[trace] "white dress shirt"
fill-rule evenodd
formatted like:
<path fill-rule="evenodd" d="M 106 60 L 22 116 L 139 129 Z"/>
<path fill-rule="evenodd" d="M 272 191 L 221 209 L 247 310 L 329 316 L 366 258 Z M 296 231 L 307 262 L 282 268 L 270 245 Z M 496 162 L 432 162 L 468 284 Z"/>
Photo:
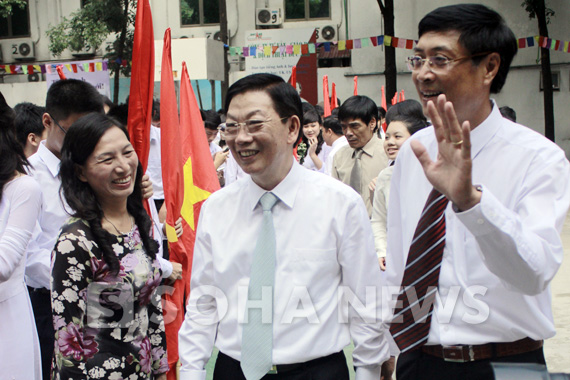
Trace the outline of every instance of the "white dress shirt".
<path fill-rule="evenodd" d="M 66 222 L 70 215 L 71 211 L 60 194 L 60 188 L 61 182 L 58 176 L 60 161 L 45 145 L 45 139 L 40 144 L 37 152 L 28 159 L 31 165 L 29 173 L 40 185 L 42 192 L 42 208 L 31 239 L 27 249 L 26 278 L 27 285 L 36 288 L 43 288 L 50 289 L 50 264 L 51 253 L 57 240 L 61 226 Z"/>
<path fill-rule="evenodd" d="M 153 186 L 153 199 L 164 200 L 164 195 L 161 165 L 161 129 L 151 125 L 150 134 L 150 142 L 148 162 L 146 174 L 148 174 Z"/>
<path fill-rule="evenodd" d="M 570 202 L 570 167 L 564 153 L 559 147 L 536 132 L 502 117 L 495 103 L 487 120 L 471 131 L 472 183 L 482 185 L 482 197 L 480 203 L 469 210 L 455 213 L 451 202 L 445 211 L 446 223 L 446 241 L 439 280 L 439 296 L 436 301 L 427 344 L 453 345 L 458 344 L 482 344 L 492 342 L 511 342 L 527 337 L 537 340 L 549 338 L 555 334 L 549 284 L 559 268 L 563 255 L 560 233 Z M 423 207 L 432 188 L 407 141 L 400 150 L 393 174 L 388 211 L 388 246 L 386 279 L 389 285 L 400 286 L 411 241 Z M 432 160 L 436 159 L 438 149 L 432 126 L 415 133 L 409 140 L 418 140 L 425 146 Z"/>
<path fill-rule="evenodd" d="M 245 173 L 237 163 L 235 159 L 231 153 L 227 157 L 225 164 L 224 174 L 225 184 L 226 188 L 230 184 L 244 177 L 249 177 L 249 174 Z"/>
<path fill-rule="evenodd" d="M 324 143 L 323 143 L 320 151 L 317 156 L 321 161 L 322 165 L 320 169 L 317 168 L 314 162 L 308 152 L 304 159 L 303 166 L 311 170 L 320 172 L 324 173 L 325 169 L 325 163 L 332 149 L 333 148 Z"/>
<path fill-rule="evenodd" d="M 345 136 L 341 136 L 341 137 L 334 141 L 331 147 L 331 150 L 328 155 L 324 163 L 324 167 L 325 167 L 324 173 L 328 175 L 331 175 L 332 171 L 332 167 L 334 156 L 341 148 L 349 144 Z"/>
<path fill-rule="evenodd" d="M 213 157 L 217 152 L 222 151 L 222 148 L 217 144 L 213 142 L 212 141 L 209 145 L 210 152 L 212 156 Z"/>
<path fill-rule="evenodd" d="M 303 168 L 295 161 L 289 174 L 272 192 L 281 200 L 273 207 L 273 218 L 276 234 L 276 260 L 273 319 L 273 364 L 287 364 L 304 362 L 340 351 L 353 340 L 355 345 L 353 356 L 358 379 L 379 379 L 380 364 L 389 358 L 389 349 L 384 329 L 380 322 L 380 295 L 369 297 L 366 310 L 357 315 L 351 307 L 346 322 L 339 321 L 338 287 L 348 287 L 362 302 L 366 302 L 366 287 L 373 291 L 380 290 L 380 272 L 375 253 L 373 238 L 366 210 L 359 195 L 349 187 L 331 178 Z M 203 205 L 198 225 L 192 270 L 190 297 L 185 318 L 179 333 L 179 351 L 182 365 L 180 375 L 182 380 L 205 379 L 205 366 L 215 345 L 222 352 L 237 360 L 241 358 L 242 321 L 245 311 L 245 303 L 238 303 L 240 293 L 247 294 L 251 261 L 262 220 L 262 210 L 257 201 L 266 192 L 247 177 L 211 195 Z M 215 286 L 225 297 L 199 297 L 205 286 Z M 304 288 L 311 299 L 310 305 L 300 303 L 296 295 L 302 294 Z M 227 312 L 221 316 L 225 308 L 223 301 L 227 301 Z M 371 318 L 366 323 L 361 317 Z"/>
<path fill-rule="evenodd" d="M 374 236 L 377 258 L 386 257 L 387 237 L 387 205 L 389 200 L 390 188 L 390 184 L 394 166 L 391 165 L 381 171 L 377 178 L 372 205 L 373 208 L 371 218 L 371 224 Z"/>

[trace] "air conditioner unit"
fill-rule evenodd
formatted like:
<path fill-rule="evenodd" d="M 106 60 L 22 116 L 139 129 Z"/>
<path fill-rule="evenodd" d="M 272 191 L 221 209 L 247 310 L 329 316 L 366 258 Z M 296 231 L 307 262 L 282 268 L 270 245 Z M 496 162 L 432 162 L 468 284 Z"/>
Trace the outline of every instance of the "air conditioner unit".
<path fill-rule="evenodd" d="M 25 40 L 27 41 L 16 42 L 11 45 L 12 58 L 15 60 L 26 61 L 31 61 L 35 60 L 35 48 L 33 40 Z"/>
<path fill-rule="evenodd" d="M 337 31 L 335 27 L 331 25 L 327 25 L 327 26 L 320 27 L 316 27 L 317 33 L 317 42 L 331 42 L 336 41 L 338 40 L 338 36 Z"/>
<path fill-rule="evenodd" d="M 72 51 L 72 56 L 77 57 L 91 57 L 95 56 L 96 52 L 96 48 L 89 45 L 85 45 L 80 51 Z"/>
<path fill-rule="evenodd" d="M 282 12 L 281 8 L 256 8 L 256 26 L 279 26 L 283 24 Z"/>

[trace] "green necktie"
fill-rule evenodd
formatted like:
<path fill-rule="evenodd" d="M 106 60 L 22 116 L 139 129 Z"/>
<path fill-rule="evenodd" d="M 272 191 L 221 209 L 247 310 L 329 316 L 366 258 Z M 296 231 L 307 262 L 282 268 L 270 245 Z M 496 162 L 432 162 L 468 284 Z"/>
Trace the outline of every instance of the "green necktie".
<path fill-rule="evenodd" d="M 246 306 L 246 314 L 249 310 L 249 317 L 243 327 L 242 339 L 241 366 L 247 380 L 259 380 L 272 368 L 273 330 L 272 318 L 273 314 L 273 294 L 275 279 L 275 234 L 271 209 L 279 199 L 272 192 L 266 192 L 259 201 L 263 210 L 263 220 L 257 243 L 253 254 L 248 292 L 248 300 Z M 263 318 L 262 309 L 271 313 Z M 263 308 L 258 307 L 259 301 L 263 298 Z M 251 302 L 258 303 L 253 308 L 249 308 Z"/>

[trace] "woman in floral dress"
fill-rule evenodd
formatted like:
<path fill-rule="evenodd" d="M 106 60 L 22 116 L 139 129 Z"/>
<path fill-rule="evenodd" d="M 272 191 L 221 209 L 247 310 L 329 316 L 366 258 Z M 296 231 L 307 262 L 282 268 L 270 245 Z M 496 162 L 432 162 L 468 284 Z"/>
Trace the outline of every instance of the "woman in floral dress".
<path fill-rule="evenodd" d="M 62 184 L 62 194 L 75 214 L 63 227 L 52 255 L 52 273 L 51 292 L 55 334 L 55 348 L 52 369 L 52 380 L 107 379 L 112 380 L 165 379 L 168 368 L 160 295 L 157 289 L 161 280 L 160 265 L 156 258 L 157 244 L 149 235 L 151 222 L 142 205 L 141 185 L 142 170 L 124 127 L 109 117 L 99 114 L 89 114 L 75 122 L 68 131 L 63 144 L 60 173 Z"/>

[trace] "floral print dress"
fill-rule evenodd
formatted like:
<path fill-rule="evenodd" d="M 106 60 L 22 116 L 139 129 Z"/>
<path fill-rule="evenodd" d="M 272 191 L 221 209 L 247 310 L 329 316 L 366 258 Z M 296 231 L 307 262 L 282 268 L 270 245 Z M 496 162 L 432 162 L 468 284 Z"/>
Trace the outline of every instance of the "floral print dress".
<path fill-rule="evenodd" d="M 152 379 L 168 370 L 163 317 L 158 288 L 161 278 L 159 261 L 150 258 L 145 252 L 136 225 L 129 235 L 113 236 L 112 247 L 120 261 L 120 269 L 117 275 L 112 274 L 104 260 L 87 222 L 79 219 L 71 219 L 63 228 L 52 254 L 51 294 L 55 333 L 55 347 L 52 368 L 52 379 L 57 380 L 103 379 L 122 380 Z"/>

